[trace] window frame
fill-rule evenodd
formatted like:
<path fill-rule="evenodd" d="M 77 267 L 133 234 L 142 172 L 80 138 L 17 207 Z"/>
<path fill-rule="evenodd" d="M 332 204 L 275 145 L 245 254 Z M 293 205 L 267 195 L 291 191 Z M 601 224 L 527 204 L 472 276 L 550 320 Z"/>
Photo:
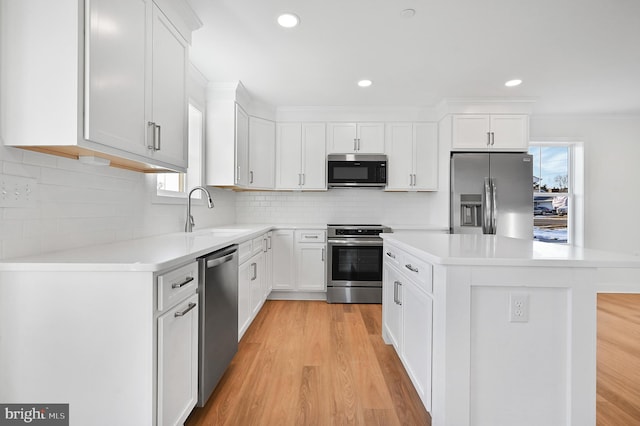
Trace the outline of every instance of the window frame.
<path fill-rule="evenodd" d="M 555 194 L 567 195 L 567 243 L 557 243 L 562 244 L 584 247 L 584 189 L 585 185 L 584 176 L 584 142 L 563 138 L 536 138 L 529 141 L 529 147 L 568 147 L 568 176 L 569 180 L 568 191 Z M 540 194 L 550 194 L 533 190 L 532 195 Z"/>

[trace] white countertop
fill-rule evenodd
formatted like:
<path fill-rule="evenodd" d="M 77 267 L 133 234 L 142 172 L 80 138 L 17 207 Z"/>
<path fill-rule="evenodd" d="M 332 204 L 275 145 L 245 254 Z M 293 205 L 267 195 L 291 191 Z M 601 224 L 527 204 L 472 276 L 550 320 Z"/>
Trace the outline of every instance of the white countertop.
<path fill-rule="evenodd" d="M 5 260 L 0 263 L 0 271 L 149 271 L 153 272 L 171 268 L 225 247 L 257 237 L 272 229 L 325 229 L 326 225 L 309 224 L 299 225 L 242 224 L 196 230 L 191 233 L 182 232 L 98 245 Z"/>
<path fill-rule="evenodd" d="M 563 267 L 571 266 L 588 267 L 621 267 L 640 268 L 640 257 L 617 253 L 582 248 L 568 245 L 548 243 L 489 235 L 421 233 L 399 231 L 391 234 L 382 234 L 383 239 L 423 258 L 431 263 L 447 265 L 514 266 L 540 266 Z"/>

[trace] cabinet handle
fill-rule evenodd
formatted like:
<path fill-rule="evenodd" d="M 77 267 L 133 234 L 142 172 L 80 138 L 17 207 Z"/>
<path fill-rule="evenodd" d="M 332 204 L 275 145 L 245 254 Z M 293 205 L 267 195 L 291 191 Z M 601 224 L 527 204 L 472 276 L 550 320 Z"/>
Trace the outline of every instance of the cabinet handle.
<path fill-rule="evenodd" d="M 410 264 L 406 264 L 405 267 L 411 271 L 417 273 L 419 272 L 419 269 L 414 267 Z"/>
<path fill-rule="evenodd" d="M 361 148 L 361 140 L 359 137 L 357 140 L 357 150 L 359 151 Z"/>
<path fill-rule="evenodd" d="M 171 287 L 173 289 L 175 289 L 180 288 L 193 281 L 195 279 L 192 277 L 188 277 L 181 283 L 173 283 Z"/>
<path fill-rule="evenodd" d="M 157 146 L 155 149 L 156 151 L 160 151 L 161 149 L 161 125 L 157 125 L 158 134 L 157 139 Z"/>
<path fill-rule="evenodd" d="M 324 262 L 325 260 L 325 249 L 323 246 L 321 253 L 321 261 Z"/>
<path fill-rule="evenodd" d="M 263 239 L 263 252 L 267 252 L 268 250 L 268 246 L 267 237 L 266 237 L 264 238 Z"/>
<path fill-rule="evenodd" d="M 317 239 L 319 238 L 318 235 L 305 235 L 304 238 L 309 239 Z"/>
<path fill-rule="evenodd" d="M 250 176 L 250 180 L 249 183 L 252 184 L 254 180 L 254 175 L 253 171 L 251 171 L 249 172 Z"/>
<path fill-rule="evenodd" d="M 491 143 L 491 132 L 487 132 L 487 144 L 485 145 L 489 146 Z"/>
<path fill-rule="evenodd" d="M 269 236 L 267 238 L 267 249 L 270 250 L 271 248 L 271 238 L 273 237 Z"/>
<path fill-rule="evenodd" d="M 304 173 L 301 174 L 302 181 L 302 185 L 303 187 L 306 183 L 306 181 L 305 177 L 306 177 Z"/>
<path fill-rule="evenodd" d="M 354 138 L 354 151 L 355 151 L 359 150 L 357 148 L 357 140 L 358 139 Z"/>
<path fill-rule="evenodd" d="M 494 132 L 491 132 L 491 146 L 493 146 L 495 142 L 495 136 Z"/>
<path fill-rule="evenodd" d="M 155 137 L 156 133 L 155 128 L 156 130 L 156 125 L 154 122 L 150 121 L 147 123 L 148 127 L 152 127 L 151 132 L 151 136 L 152 142 L 153 143 L 149 144 L 149 136 L 147 136 L 147 148 L 150 149 L 155 149 Z"/>
<path fill-rule="evenodd" d="M 197 306 L 197 304 L 192 302 L 193 303 L 189 303 L 187 308 L 183 311 L 179 311 L 174 314 L 174 317 L 181 317 L 185 315 Z"/>
<path fill-rule="evenodd" d="M 299 173 L 298 176 L 298 185 L 301 186 L 302 186 L 302 174 Z"/>
<path fill-rule="evenodd" d="M 253 278 L 252 276 L 251 281 L 253 281 L 257 279 L 257 263 L 253 263 L 250 265 L 253 269 Z"/>
<path fill-rule="evenodd" d="M 394 259 L 396 258 L 395 254 L 391 253 L 393 252 L 388 251 L 387 253 L 386 251 L 386 255 L 391 258 Z"/>
<path fill-rule="evenodd" d="M 396 304 L 401 306 L 402 304 L 401 300 L 400 299 L 400 286 L 402 286 L 402 283 L 398 281 L 395 281 L 394 284 L 394 301 Z"/>
<path fill-rule="evenodd" d="M 240 179 L 241 167 L 239 166 L 237 166 L 237 172 L 236 176 L 235 183 L 238 184 L 240 183 Z"/>

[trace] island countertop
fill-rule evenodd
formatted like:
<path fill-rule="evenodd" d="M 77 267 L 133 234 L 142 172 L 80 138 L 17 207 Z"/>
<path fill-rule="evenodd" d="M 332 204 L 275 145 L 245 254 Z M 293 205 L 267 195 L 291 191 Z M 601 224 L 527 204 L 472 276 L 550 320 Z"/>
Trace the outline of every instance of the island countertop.
<path fill-rule="evenodd" d="M 573 266 L 592 267 L 640 268 L 640 257 L 626 254 L 582 248 L 570 245 L 548 243 L 490 235 L 421 233 L 399 231 L 381 235 L 384 240 L 421 257 L 430 262 L 443 265 L 496 266 L 526 266 L 569 267 Z"/>

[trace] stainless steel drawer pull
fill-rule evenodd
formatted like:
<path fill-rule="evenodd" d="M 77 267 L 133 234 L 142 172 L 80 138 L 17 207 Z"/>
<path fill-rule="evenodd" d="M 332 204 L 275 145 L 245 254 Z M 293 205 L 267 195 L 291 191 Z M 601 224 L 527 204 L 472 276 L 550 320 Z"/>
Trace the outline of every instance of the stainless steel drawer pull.
<path fill-rule="evenodd" d="M 175 289 L 180 288 L 193 281 L 195 279 L 192 277 L 188 277 L 181 283 L 173 283 L 171 287 L 171 288 Z"/>
<path fill-rule="evenodd" d="M 391 258 L 394 259 L 396 258 L 395 254 L 394 254 L 391 252 L 386 252 L 386 255 Z"/>
<path fill-rule="evenodd" d="M 185 315 L 190 311 L 196 307 L 198 305 L 195 303 L 189 303 L 188 307 L 183 311 L 176 312 L 174 315 L 174 317 L 181 317 Z"/>
<path fill-rule="evenodd" d="M 317 239 L 320 238 L 316 235 L 305 235 L 304 238 L 311 239 Z"/>
<path fill-rule="evenodd" d="M 405 267 L 413 272 L 418 273 L 419 271 L 419 269 L 414 267 L 410 264 L 406 264 Z"/>

